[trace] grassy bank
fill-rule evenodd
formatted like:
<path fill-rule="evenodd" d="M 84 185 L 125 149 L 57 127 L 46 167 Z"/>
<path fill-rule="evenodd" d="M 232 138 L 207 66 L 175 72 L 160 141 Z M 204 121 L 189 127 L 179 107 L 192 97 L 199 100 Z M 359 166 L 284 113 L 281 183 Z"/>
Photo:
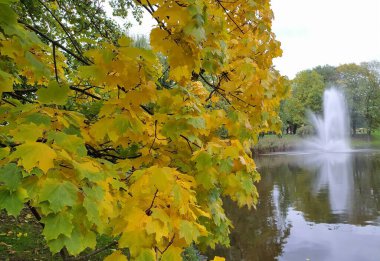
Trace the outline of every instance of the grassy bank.
<path fill-rule="evenodd" d="M 274 152 L 288 151 L 294 149 L 295 149 L 296 145 L 300 143 L 301 139 L 299 136 L 295 135 L 284 135 L 281 137 L 276 136 L 278 135 L 265 135 L 264 137 L 260 138 L 259 139 L 258 143 L 253 147 L 252 151 L 254 155 L 269 153 Z"/>
<path fill-rule="evenodd" d="M 355 137 L 351 140 L 351 144 L 353 148 L 367 148 L 380 149 L 380 130 L 377 130 L 370 135 L 372 136 L 364 135 L 359 135 Z"/>
<path fill-rule="evenodd" d="M 253 147 L 252 151 L 254 155 L 269 153 L 274 152 L 279 152 L 288 151 L 296 148 L 296 146 L 302 142 L 302 137 L 295 135 L 283 135 L 281 138 L 276 135 L 267 135 L 259 139 L 258 143 Z M 351 146 L 355 149 L 361 149 L 365 148 L 380 149 L 380 129 L 371 134 L 371 136 L 366 135 L 362 134 L 361 135 L 357 135 L 351 138 Z"/>

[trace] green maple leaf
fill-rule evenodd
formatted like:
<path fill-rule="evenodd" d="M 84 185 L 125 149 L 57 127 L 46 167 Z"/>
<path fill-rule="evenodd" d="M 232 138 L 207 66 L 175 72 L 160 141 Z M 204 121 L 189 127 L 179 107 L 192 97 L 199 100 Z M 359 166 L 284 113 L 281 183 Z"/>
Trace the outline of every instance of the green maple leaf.
<path fill-rule="evenodd" d="M 3 148 L 0 148 L 0 160 L 4 158 L 9 155 L 10 149 L 7 147 Z"/>
<path fill-rule="evenodd" d="M 86 156 L 87 152 L 87 151 L 84 144 L 84 140 L 75 135 L 68 135 L 62 132 L 51 132 L 47 135 L 49 140 L 54 140 L 54 143 L 67 151 L 71 153 L 77 154 L 77 155 L 82 157 Z"/>
<path fill-rule="evenodd" d="M 65 244 L 69 253 L 73 255 L 77 255 L 83 251 L 88 247 L 92 249 L 94 249 L 96 245 L 96 234 L 93 232 L 89 230 L 81 231 L 77 228 L 74 228 L 70 237 L 70 238 L 66 239 L 66 243 Z"/>
<path fill-rule="evenodd" d="M 139 255 L 140 256 L 137 256 L 135 260 L 138 261 L 152 261 L 156 260 L 155 256 L 155 252 L 151 249 L 143 249 Z"/>
<path fill-rule="evenodd" d="M 180 229 L 179 233 L 180 237 L 185 239 L 186 243 L 191 244 L 194 240 L 195 242 L 200 235 L 200 233 L 199 231 L 194 224 L 186 220 L 182 220 L 180 223 Z"/>
<path fill-rule="evenodd" d="M 59 180 L 51 179 L 47 179 L 42 188 L 40 194 L 40 202 L 48 201 L 50 205 L 50 209 L 55 212 L 61 211 L 63 207 L 68 206 L 73 206 L 77 199 L 77 188 L 70 182 L 65 181 L 61 182 Z"/>
<path fill-rule="evenodd" d="M 204 188 L 209 189 L 213 188 L 214 187 L 216 182 L 217 182 L 215 173 L 215 169 L 210 169 L 206 171 L 201 171 L 196 174 L 195 177 L 196 180 L 198 184 L 202 185 Z"/>
<path fill-rule="evenodd" d="M 18 0 L 0 0 L 0 4 L 6 4 L 10 5 L 10 4 L 15 2 Z"/>
<path fill-rule="evenodd" d="M 206 152 L 201 152 L 197 155 L 196 160 L 196 167 L 198 170 L 202 170 L 210 168 L 213 165 L 212 160 L 212 156 Z"/>
<path fill-rule="evenodd" d="M 42 218 L 41 221 L 45 226 L 43 232 L 43 234 L 47 240 L 57 239 L 60 234 L 70 237 L 73 229 L 72 219 L 74 217 L 69 213 L 65 212 L 61 212 L 58 214 L 50 214 L 47 216 Z"/>
<path fill-rule="evenodd" d="M 24 206 L 24 199 L 27 197 L 20 192 L 22 191 L 12 192 L 4 190 L 0 190 L 0 208 L 2 209 L 6 209 L 9 215 L 18 216 L 21 210 Z"/>
<path fill-rule="evenodd" d="M 43 88 L 39 89 L 36 93 L 40 102 L 47 104 L 51 104 L 62 105 L 66 104 L 68 98 L 68 94 L 70 90 L 68 86 L 66 85 L 59 85 L 57 82 L 54 81 L 50 82 L 47 88 Z"/>
<path fill-rule="evenodd" d="M 0 182 L 3 182 L 5 186 L 6 187 L 11 191 L 16 191 L 21 181 L 22 177 L 21 171 L 16 164 L 12 163 L 10 163 L 0 168 Z"/>
<path fill-rule="evenodd" d="M 48 245 L 50 250 L 53 254 L 58 252 L 65 246 L 65 242 L 67 238 L 67 237 L 63 235 L 59 235 L 57 239 L 54 239 L 47 241 L 47 245 Z"/>
<path fill-rule="evenodd" d="M 40 113 L 33 113 L 26 116 L 25 120 L 29 122 L 33 123 L 37 125 L 42 125 L 49 126 L 51 123 L 50 117 L 44 114 Z"/>
<path fill-rule="evenodd" d="M 12 92 L 13 90 L 13 82 L 12 75 L 9 74 L 1 70 L 0 71 L 0 94 L 2 94 L 2 92 Z M 0 0 L 0 4 L 1 2 L 1 0 Z"/>

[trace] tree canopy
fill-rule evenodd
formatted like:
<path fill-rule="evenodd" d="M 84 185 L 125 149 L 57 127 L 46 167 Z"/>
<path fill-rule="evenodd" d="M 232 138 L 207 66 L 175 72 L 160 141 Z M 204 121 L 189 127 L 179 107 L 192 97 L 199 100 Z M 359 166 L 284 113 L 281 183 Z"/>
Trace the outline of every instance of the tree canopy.
<path fill-rule="evenodd" d="M 322 66 L 318 66 L 312 69 L 299 72 L 291 82 L 291 96 L 282 102 L 281 117 L 285 128 L 291 129 L 292 134 L 296 132 L 297 128 L 308 124 L 307 113 L 307 109 L 317 113 L 321 113 L 322 105 L 322 96 L 325 89 L 333 87 L 340 89 L 345 95 L 350 115 L 350 119 L 352 134 L 355 135 L 358 128 L 366 128 L 368 135 L 375 129 L 380 127 L 380 63 L 377 61 L 365 62 L 358 64 L 343 64 L 336 67 L 328 65 Z"/>
<path fill-rule="evenodd" d="M 111 1 L 115 14 L 125 16 L 129 10 L 138 18 L 143 8 L 158 22 L 150 36 L 150 48 L 141 48 L 125 35 L 120 27 L 106 16 L 99 1 L 34 1 L 0 0 L 0 152 L 0 207 L 16 217 L 24 206 L 28 207 L 43 226 L 43 234 L 51 251 L 65 258 L 80 255 L 86 248 L 95 249 L 98 234 L 113 237 L 118 250 L 105 260 L 126 260 L 124 249 L 128 249 L 130 257 L 137 260 L 180 260 L 183 249 L 193 243 L 203 247 L 229 243 L 228 234 L 232 225 L 223 209 L 222 196 L 228 196 L 242 206 L 255 207 L 258 196 L 254 183 L 260 180 L 254 161 L 247 153 L 251 144 L 260 132 L 280 129 L 281 123 L 278 114 L 280 101 L 287 93 L 286 79 L 272 68 L 272 59 L 281 55 L 280 44 L 271 30 L 273 15 L 267 0 L 225 2 L 196 0 L 167 1 L 163 0 Z"/>

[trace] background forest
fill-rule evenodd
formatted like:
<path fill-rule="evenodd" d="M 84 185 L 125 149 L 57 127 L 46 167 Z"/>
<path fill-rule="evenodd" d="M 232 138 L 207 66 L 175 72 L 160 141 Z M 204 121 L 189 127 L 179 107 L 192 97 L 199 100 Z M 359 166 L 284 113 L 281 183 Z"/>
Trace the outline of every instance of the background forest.
<path fill-rule="evenodd" d="M 372 61 L 359 64 L 344 64 L 336 67 L 328 65 L 319 66 L 312 69 L 299 72 L 291 82 L 291 91 L 289 97 L 282 102 L 280 115 L 283 123 L 283 134 L 294 134 L 307 135 L 313 132 L 312 128 L 309 124 L 307 116 L 309 110 L 322 115 L 322 105 L 323 93 L 326 88 L 334 87 L 342 91 L 345 95 L 349 112 L 351 128 L 351 134 L 365 133 L 369 135 L 375 130 L 380 127 L 380 62 L 376 61 Z"/>

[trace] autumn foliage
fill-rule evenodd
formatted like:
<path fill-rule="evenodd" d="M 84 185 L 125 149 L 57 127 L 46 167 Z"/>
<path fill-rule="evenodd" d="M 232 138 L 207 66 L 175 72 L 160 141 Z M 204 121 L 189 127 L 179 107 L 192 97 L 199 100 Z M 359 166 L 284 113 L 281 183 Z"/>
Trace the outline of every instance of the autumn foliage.
<path fill-rule="evenodd" d="M 121 37 L 117 42 L 103 41 L 80 53 L 59 42 L 32 25 L 27 23 L 13 11 L 15 0 L 0 0 L 0 107 L 0 205 L 8 214 L 17 216 L 24 207 L 29 207 L 44 226 L 43 233 L 51 252 L 76 256 L 87 248 L 96 249 L 98 234 L 114 237 L 120 250 L 128 248 L 132 259 L 147 260 L 180 260 L 183 249 L 194 242 L 201 247 L 229 244 L 228 234 L 232 226 L 223 209 L 221 196 L 229 196 L 241 206 L 256 206 L 258 195 L 254 183 L 261 180 L 248 149 L 261 131 L 280 129 L 278 114 L 279 103 L 287 91 L 282 77 L 272 67 L 272 59 L 281 55 L 280 45 L 271 31 L 272 12 L 268 0 L 211 1 L 197 0 L 163 1 L 136 1 L 156 19 L 157 25 L 150 34 L 151 49 L 136 48 L 128 37 Z M 116 251 L 106 260 L 124 260 L 123 251 Z M 42 2 L 53 11 L 56 7 L 54 1 Z M 165 57 L 168 67 L 158 58 Z"/>

